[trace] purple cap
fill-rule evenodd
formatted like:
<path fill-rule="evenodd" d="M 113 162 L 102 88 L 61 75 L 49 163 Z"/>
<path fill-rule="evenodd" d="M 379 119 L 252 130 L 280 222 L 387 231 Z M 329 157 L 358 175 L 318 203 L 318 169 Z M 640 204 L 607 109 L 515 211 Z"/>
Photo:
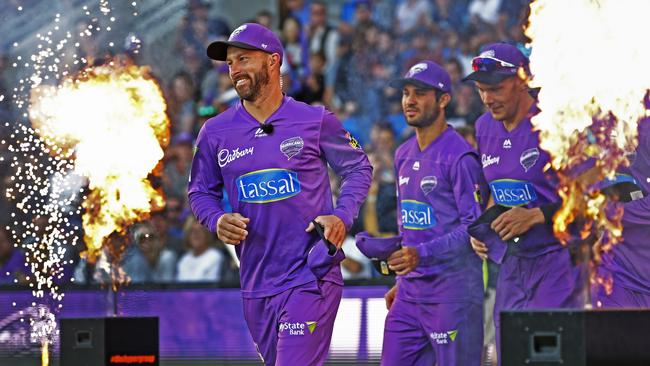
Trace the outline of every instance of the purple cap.
<path fill-rule="evenodd" d="M 496 232 L 491 227 L 492 222 L 503 213 L 509 210 L 510 208 L 498 205 L 494 205 L 488 209 L 474 222 L 468 227 L 468 233 L 473 237 L 485 243 L 488 249 L 488 258 L 497 264 L 501 264 L 506 254 L 508 247 L 508 243 L 504 242 Z"/>
<path fill-rule="evenodd" d="M 361 232 L 355 236 L 357 248 L 366 256 L 371 260 L 373 265 L 379 273 L 385 276 L 394 275 L 396 273 L 388 268 L 388 259 L 393 252 L 401 249 L 402 236 L 384 237 L 374 237 L 366 232 Z"/>
<path fill-rule="evenodd" d="M 407 84 L 411 84 L 421 88 L 430 89 L 435 89 L 451 94 L 451 78 L 445 69 L 434 62 L 428 60 L 424 60 L 412 66 L 403 78 L 395 79 L 389 82 L 389 86 L 396 88 L 402 88 Z"/>
<path fill-rule="evenodd" d="M 277 52 L 280 56 L 280 62 L 282 62 L 283 56 L 283 48 L 280 41 L 274 32 L 263 26 L 255 23 L 245 23 L 234 30 L 227 41 L 217 41 L 210 44 L 207 49 L 207 55 L 212 59 L 222 61 L 226 61 L 227 47 L 232 46 L 245 49 L 258 50 L 272 54 Z"/>
<path fill-rule="evenodd" d="M 471 80 L 489 84 L 497 84 L 510 77 L 517 75 L 519 68 L 523 67 L 526 73 L 529 73 L 529 60 L 516 46 L 505 43 L 495 43 L 483 47 L 481 53 L 472 60 L 472 66 L 473 72 L 464 78 L 463 81 Z"/>
<path fill-rule="evenodd" d="M 331 244 L 320 239 L 308 252 L 307 261 L 308 266 L 317 279 L 321 279 L 335 266 L 336 266 L 346 258 L 342 249 L 337 249 L 332 255 L 329 249 Z"/>

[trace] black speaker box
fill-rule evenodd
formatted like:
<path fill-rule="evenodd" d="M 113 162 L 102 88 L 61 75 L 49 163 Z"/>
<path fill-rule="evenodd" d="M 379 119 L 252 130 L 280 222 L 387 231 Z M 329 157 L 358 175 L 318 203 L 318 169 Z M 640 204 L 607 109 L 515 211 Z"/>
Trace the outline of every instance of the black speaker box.
<path fill-rule="evenodd" d="M 623 366 L 650 365 L 650 310 L 582 310 L 528 311 L 501 311 L 501 366 L 520 366 L 524 365 L 545 366 L 557 365 L 584 366 Z"/>
<path fill-rule="evenodd" d="M 146 366 L 159 366 L 159 326 L 157 317 L 109 317 L 107 318 L 75 318 L 61 319 L 60 338 L 60 355 L 61 365 L 70 366 L 127 366 L 131 365 Z"/>

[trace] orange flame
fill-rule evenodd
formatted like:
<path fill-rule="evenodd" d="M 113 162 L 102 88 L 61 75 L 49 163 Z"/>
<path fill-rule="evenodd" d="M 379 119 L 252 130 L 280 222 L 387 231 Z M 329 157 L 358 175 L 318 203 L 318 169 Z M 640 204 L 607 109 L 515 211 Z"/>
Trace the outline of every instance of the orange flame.
<path fill-rule="evenodd" d="M 647 71 L 647 61 L 650 57 L 650 49 L 633 45 L 646 43 L 645 18 L 650 11 L 650 1 L 630 2 L 615 0 L 569 0 L 565 1 L 537 0 L 530 5 L 531 12 L 525 32 L 530 39 L 532 87 L 540 87 L 539 106 L 541 112 L 531 120 L 540 133 L 541 147 L 552 155 L 551 165 L 559 172 L 560 184 L 559 194 L 564 204 L 554 217 L 554 232 L 565 244 L 569 239 L 569 225 L 576 223 L 580 225 L 580 237 L 585 240 L 588 236 L 593 248 L 593 261 L 598 264 L 603 253 L 620 240 L 622 229 L 620 222 L 623 212 L 607 212 L 608 200 L 602 193 L 593 190 L 592 184 L 605 178 L 613 178 L 618 168 L 629 164 L 625 153 L 636 149 L 637 122 L 648 114 L 641 100 L 650 86 L 650 75 Z M 612 287 L 610 282 L 592 277 L 592 282 Z"/>
<path fill-rule="evenodd" d="M 39 134 L 50 148 L 51 153 L 75 161 L 75 171 L 88 179 L 89 193 L 81 206 L 86 210 L 83 215 L 84 237 L 87 247 L 86 255 L 93 263 L 106 238 L 114 232 L 123 234 L 127 226 L 148 216 L 151 211 L 164 206 L 162 194 L 154 189 L 147 178 L 163 157 L 163 149 L 169 142 L 169 121 L 165 112 L 166 106 L 160 89 L 145 67 L 111 62 L 104 66 L 87 68 L 78 77 L 65 80 L 57 88 L 42 86 L 34 90 L 31 97 L 30 116 Z"/>

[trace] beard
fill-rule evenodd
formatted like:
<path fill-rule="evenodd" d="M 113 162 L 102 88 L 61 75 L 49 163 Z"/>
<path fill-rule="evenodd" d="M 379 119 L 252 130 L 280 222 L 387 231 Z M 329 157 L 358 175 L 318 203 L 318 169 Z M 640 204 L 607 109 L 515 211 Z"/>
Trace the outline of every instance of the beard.
<path fill-rule="evenodd" d="M 419 114 L 421 115 L 417 117 L 412 119 L 407 119 L 407 124 L 410 126 L 420 128 L 427 127 L 433 124 L 438 118 L 440 111 L 438 108 L 434 108 L 425 113 Z"/>
<path fill-rule="evenodd" d="M 246 79 L 250 80 L 248 86 L 237 86 L 237 83 L 235 83 L 235 89 L 240 98 L 251 102 L 255 101 L 260 95 L 262 87 L 269 84 L 269 74 L 267 68 L 262 68 L 258 72 L 254 74 L 252 78 L 247 76 L 237 80 Z"/>

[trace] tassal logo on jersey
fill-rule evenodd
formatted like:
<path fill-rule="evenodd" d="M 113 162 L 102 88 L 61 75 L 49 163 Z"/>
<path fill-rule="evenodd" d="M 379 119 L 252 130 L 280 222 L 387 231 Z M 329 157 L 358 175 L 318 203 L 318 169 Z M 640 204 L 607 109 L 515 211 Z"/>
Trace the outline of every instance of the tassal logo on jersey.
<path fill-rule="evenodd" d="M 268 203 L 283 200 L 294 196 L 301 192 L 301 186 L 296 172 L 283 169 L 266 169 L 248 173 L 241 176 L 236 179 L 235 183 L 237 187 L 240 202 L 255 203 Z"/>
<path fill-rule="evenodd" d="M 534 201 L 538 198 L 533 184 L 529 182 L 520 180 L 503 179 L 493 181 L 489 184 L 495 203 L 509 207 L 522 206 Z"/>
<path fill-rule="evenodd" d="M 436 222 L 433 210 L 431 206 L 425 203 L 414 200 L 403 200 L 400 202 L 401 210 L 401 220 L 404 229 L 417 230 L 424 230 L 435 226 Z"/>

